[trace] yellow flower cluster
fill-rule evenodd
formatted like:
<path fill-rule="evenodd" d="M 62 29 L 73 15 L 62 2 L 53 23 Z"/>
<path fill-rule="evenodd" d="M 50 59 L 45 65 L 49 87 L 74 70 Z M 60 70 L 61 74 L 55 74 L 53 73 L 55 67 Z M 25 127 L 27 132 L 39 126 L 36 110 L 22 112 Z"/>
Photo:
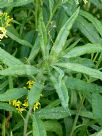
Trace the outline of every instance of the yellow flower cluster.
<path fill-rule="evenodd" d="M 14 100 L 10 101 L 10 104 L 14 106 L 15 108 L 16 106 L 17 111 L 21 113 L 22 113 L 22 112 L 27 110 L 29 106 L 28 103 L 28 98 L 25 98 L 27 99 L 23 99 L 25 100 L 21 102 L 20 100 Z M 27 88 L 30 89 L 31 89 L 34 83 L 34 81 L 30 80 L 25 84 L 27 84 Z M 39 108 L 41 105 L 39 101 L 38 101 L 34 104 L 33 109 L 34 111 L 38 109 L 39 109 Z"/>
<path fill-rule="evenodd" d="M 19 100 L 14 100 L 10 102 L 12 106 L 13 105 L 15 108 L 16 106 L 17 111 L 21 113 L 23 113 L 21 112 L 27 110 L 23 107 L 22 106 L 22 102 Z"/>
<path fill-rule="evenodd" d="M 21 102 L 20 100 L 13 100 L 9 103 L 12 105 L 15 107 L 16 107 L 17 111 L 21 113 L 22 113 L 22 112 L 27 110 L 29 105 L 28 104 L 28 99 L 27 98 L 23 101 L 25 102 Z M 41 105 L 39 101 L 38 101 L 34 104 L 33 108 L 34 112 L 37 108 L 38 110 Z"/>
<path fill-rule="evenodd" d="M 6 31 L 5 27 L 0 27 L 0 42 L 2 38 L 3 39 L 4 37 L 8 37 L 6 35 Z"/>
<path fill-rule="evenodd" d="M 13 19 L 9 17 L 7 13 L 4 12 L 3 14 L 1 11 L 0 16 L 0 41 L 5 37 L 7 37 L 6 33 L 7 31 L 6 30 L 9 25 L 10 27 L 10 24 Z"/>
<path fill-rule="evenodd" d="M 38 101 L 34 104 L 33 108 L 34 112 L 37 108 L 38 110 L 41 105 L 39 101 Z"/>

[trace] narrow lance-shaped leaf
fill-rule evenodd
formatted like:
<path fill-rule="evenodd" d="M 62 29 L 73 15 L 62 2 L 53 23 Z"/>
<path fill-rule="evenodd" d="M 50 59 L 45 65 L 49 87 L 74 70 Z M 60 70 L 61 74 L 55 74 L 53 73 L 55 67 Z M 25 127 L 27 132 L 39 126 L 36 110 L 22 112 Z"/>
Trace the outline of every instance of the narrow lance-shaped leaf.
<path fill-rule="evenodd" d="M 64 80 L 62 78 L 63 77 L 63 73 L 62 72 L 61 69 L 58 68 L 56 67 L 58 71 L 60 72 L 59 78 L 57 79 L 56 77 L 53 76 L 53 75 L 50 75 L 50 78 L 53 84 L 54 88 L 56 89 L 56 91 L 60 99 L 61 103 L 64 108 L 67 109 L 68 108 L 68 100 L 69 100 L 69 97 L 68 97 L 68 90 L 67 90 Z M 60 70 L 60 71 L 59 70 Z"/>
<path fill-rule="evenodd" d="M 52 15 L 54 4 L 54 0 L 48 0 L 49 2 L 49 4 L 50 16 Z"/>
<path fill-rule="evenodd" d="M 0 102 L 0 110 L 4 110 L 8 111 L 17 112 L 16 108 L 12 107 L 9 103 L 6 103 Z"/>
<path fill-rule="evenodd" d="M 93 23 L 89 23 L 86 19 L 81 16 L 78 16 L 77 20 L 76 21 L 76 25 L 79 30 L 88 38 L 90 42 L 94 43 L 98 43 L 101 44 L 102 42 L 102 40 L 99 34 L 96 29 L 92 24 Z"/>
<path fill-rule="evenodd" d="M 33 136 L 47 136 L 47 134 L 43 123 L 41 119 L 40 120 L 38 116 L 35 115 L 37 114 L 33 114 L 33 130 L 32 128 L 33 132 Z"/>
<path fill-rule="evenodd" d="M 16 7 L 25 5 L 30 3 L 34 1 L 32 0 L 5 0 L 7 1 L 2 0 L 1 2 L 0 0 L 0 8 L 11 7 Z"/>
<path fill-rule="evenodd" d="M 24 75 L 33 75 L 38 73 L 38 69 L 30 65 L 15 65 L 13 66 L 3 70 L 0 70 L 0 75 L 7 76 L 14 76 L 19 75 L 17 76 Z"/>
<path fill-rule="evenodd" d="M 0 94 L 0 101 L 7 101 L 16 99 L 20 98 L 25 95 L 27 95 L 27 91 L 28 93 L 27 89 L 23 88 L 15 88 L 7 90 L 5 93 Z"/>
<path fill-rule="evenodd" d="M 79 46 L 74 48 L 70 51 L 64 56 L 66 58 L 70 58 L 75 57 L 86 54 L 97 52 L 102 52 L 102 46 L 98 44 L 97 45 L 95 44 L 85 44 L 87 45 Z"/>
<path fill-rule="evenodd" d="M 51 54 L 53 55 L 53 54 L 57 56 L 61 51 L 64 46 L 69 33 L 72 26 L 74 22 L 77 17 L 79 12 L 79 7 L 75 12 L 68 20 L 65 24 L 61 29 L 57 37 L 53 46 L 51 50 Z"/>
<path fill-rule="evenodd" d="M 5 64 L 8 66 L 18 65 L 22 65 L 23 63 L 19 60 L 4 50 L 5 49 L 0 48 L 0 60 Z"/>
<path fill-rule="evenodd" d="M 28 58 L 28 61 L 32 61 L 36 56 L 38 53 L 40 49 L 40 44 L 39 46 L 40 39 L 38 35 L 35 42 L 35 43 L 32 48 Z"/>
<path fill-rule="evenodd" d="M 7 35 L 12 39 L 20 44 L 24 46 L 26 46 L 30 48 L 32 48 L 32 45 L 30 44 L 31 43 L 25 40 L 21 39 L 15 35 L 11 32 L 9 31 L 11 30 L 7 30 Z"/>
<path fill-rule="evenodd" d="M 88 111 L 86 109 L 79 112 L 80 117 L 81 116 L 86 118 L 95 119 L 92 112 Z M 71 111 L 71 115 L 76 115 L 77 110 L 71 110 L 70 113 Z"/>
<path fill-rule="evenodd" d="M 92 104 L 93 114 L 95 118 L 102 127 L 102 96 L 101 95 L 97 93 L 93 93 L 92 96 Z"/>
<path fill-rule="evenodd" d="M 87 67 L 76 63 L 56 63 L 56 66 L 58 66 L 69 69 L 70 70 L 77 72 L 80 72 L 88 75 L 92 77 L 97 78 L 101 80 L 102 80 L 102 72 L 101 72 L 98 70 Z"/>
<path fill-rule="evenodd" d="M 28 94 L 28 98 L 29 106 L 34 106 L 32 105 L 40 99 L 40 97 L 43 87 L 43 85 L 41 83 L 37 82 L 35 82 L 32 87 Z"/>
<path fill-rule="evenodd" d="M 42 52 L 43 57 L 45 58 L 46 56 L 46 52 L 45 54 L 46 50 L 47 38 L 47 34 L 45 25 L 43 19 L 42 7 L 41 9 L 40 7 L 40 11 L 38 23 L 38 29 L 39 37 L 40 45 Z"/>
<path fill-rule="evenodd" d="M 68 88 L 72 90 L 76 90 L 81 91 L 85 93 L 91 93 L 89 92 L 94 93 L 102 93 L 102 86 L 100 86 L 96 84 L 92 83 L 88 83 L 82 80 L 76 78 L 70 77 L 69 76 L 64 79 L 67 87 Z"/>
<path fill-rule="evenodd" d="M 66 110 L 62 107 L 55 107 L 53 108 L 49 107 L 51 108 L 47 108 L 41 109 L 41 110 L 36 112 L 36 114 L 40 117 L 38 118 L 45 119 L 59 119 L 64 118 L 71 115 L 70 114 L 70 113 L 68 109 Z"/>
<path fill-rule="evenodd" d="M 101 36 L 102 38 L 102 25 L 101 21 L 100 21 L 91 14 L 85 11 L 81 10 L 80 13 L 80 15 L 84 17 L 90 21 L 94 26 L 97 30 Z"/>

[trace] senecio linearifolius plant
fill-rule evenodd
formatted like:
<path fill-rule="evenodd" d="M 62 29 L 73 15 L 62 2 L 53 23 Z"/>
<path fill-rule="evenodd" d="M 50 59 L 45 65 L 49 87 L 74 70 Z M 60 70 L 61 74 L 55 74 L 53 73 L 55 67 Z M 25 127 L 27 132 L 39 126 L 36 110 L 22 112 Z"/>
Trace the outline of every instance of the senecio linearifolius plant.
<path fill-rule="evenodd" d="M 101 68 L 102 64 L 102 24 L 101 20 L 102 14 L 102 4 L 101 0 L 80 0 L 12 0 L 6 1 L 0 0 L 0 7 L 1 10 L 0 15 L 0 117 L 0 135 L 5 136 L 16 136 L 21 135 L 28 136 L 83 136 L 81 135 L 90 136 L 101 136 L 102 134 L 102 95 L 102 88 L 101 84 L 102 76 Z"/>

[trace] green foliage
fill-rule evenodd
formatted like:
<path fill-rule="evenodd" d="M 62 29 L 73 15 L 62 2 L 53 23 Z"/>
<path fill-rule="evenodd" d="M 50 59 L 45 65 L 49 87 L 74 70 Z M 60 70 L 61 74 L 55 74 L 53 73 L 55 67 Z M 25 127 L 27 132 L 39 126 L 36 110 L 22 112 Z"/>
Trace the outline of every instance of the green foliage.
<path fill-rule="evenodd" d="M 17 112 L 16 109 L 9 104 L 7 103 L 0 102 L 0 109 L 2 110 L 14 112 Z"/>
<path fill-rule="evenodd" d="M 17 59 L 11 55 L 1 48 L 0 49 L 0 61 L 1 61 L 8 66 L 13 66 L 19 64 L 17 65 L 22 65 L 22 62 Z"/>
<path fill-rule="evenodd" d="M 47 136 L 45 128 L 43 123 L 34 113 L 33 118 L 33 136 Z"/>
<path fill-rule="evenodd" d="M 33 106 L 34 103 L 40 99 L 40 96 L 43 88 L 43 84 L 42 86 L 41 84 L 36 82 L 32 87 L 28 94 L 28 98 L 29 106 Z"/>
<path fill-rule="evenodd" d="M 60 73 L 59 72 L 60 75 L 58 79 L 56 78 L 52 75 L 50 76 L 51 78 L 51 80 L 55 89 L 56 89 L 56 91 L 61 101 L 62 106 L 66 109 L 68 108 L 68 100 L 69 100 L 67 87 L 66 86 L 64 80 L 62 80 L 63 76 L 63 73 L 61 73 L 62 71 L 61 70 L 59 71 Z"/>
<path fill-rule="evenodd" d="M 51 50 L 51 58 L 53 61 L 53 57 L 58 56 L 62 50 L 62 49 L 64 46 L 69 33 L 72 26 L 74 22 L 77 17 L 79 12 L 79 7 L 75 12 L 74 14 L 73 12 L 73 14 L 68 20 L 65 24 L 61 29 L 57 37 L 53 46 Z"/>
<path fill-rule="evenodd" d="M 11 7 L 16 7 L 25 5 L 30 3 L 34 1 L 32 0 L 22 0 L 24 1 L 20 0 L 12 0 L 8 1 L 10 0 L 4 0 L 6 1 L 1 0 L 0 3 L 0 8 Z"/>
<path fill-rule="evenodd" d="M 102 39 L 102 0 L 52 0 L 0 0 L 0 5 L 1 11 L 0 16 L 3 16 L 2 12 L 7 12 L 13 19 L 12 23 L 4 30 L 2 22 L 2 19 L 0 19 L 2 26 L 0 26 L 0 76 L 0 117 L 1 115 L 0 124 L 0 135 L 5 136 L 29 136 L 76 136 L 101 136 L 102 134 L 102 94 Z M 9 104 L 14 100 L 15 100 L 15 104 Z M 4 19 L 6 24 L 9 20 Z M 6 36 L 2 35 L 6 31 Z"/>
<path fill-rule="evenodd" d="M 41 109 L 41 110 L 37 112 L 37 115 L 40 117 L 38 118 L 45 119 L 60 119 L 66 117 L 70 115 L 69 111 L 64 109 L 65 108 L 60 107 L 57 107 L 53 108 L 49 108 Z"/>
<path fill-rule="evenodd" d="M 19 75 L 33 75 L 39 72 L 38 71 L 35 67 L 34 67 L 30 65 L 15 65 L 12 67 L 10 67 L 3 70 L 0 70 L 0 75 L 8 76 Z"/>
<path fill-rule="evenodd" d="M 12 88 L 14 89 L 10 89 L 5 92 L 6 93 L 0 94 L 0 101 L 8 101 L 20 98 L 25 95 L 27 94 L 27 90 L 23 88 Z"/>
<path fill-rule="evenodd" d="M 58 136 L 62 136 L 63 135 L 62 128 L 62 127 L 58 121 L 50 120 L 46 121 L 45 120 L 44 124 L 46 131 L 48 131 L 55 132 Z"/>
<path fill-rule="evenodd" d="M 94 93 L 93 92 L 92 99 L 92 103 L 93 113 L 96 120 L 98 120 L 98 121 L 102 126 L 102 121 L 101 120 L 102 118 L 101 117 L 102 109 L 100 105 L 101 105 L 102 100 L 102 96 L 100 94 Z M 96 108 L 99 106 L 101 108 Z"/>

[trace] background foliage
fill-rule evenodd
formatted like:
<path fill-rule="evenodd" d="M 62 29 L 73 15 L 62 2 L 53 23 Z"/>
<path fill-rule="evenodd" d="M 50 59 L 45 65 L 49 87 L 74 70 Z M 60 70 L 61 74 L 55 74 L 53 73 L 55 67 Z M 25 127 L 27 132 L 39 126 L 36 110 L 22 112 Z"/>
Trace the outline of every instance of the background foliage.
<path fill-rule="evenodd" d="M 11 25 L 7 29 L 7 38 L 2 39 L 0 42 L 0 132 L 2 136 L 33 136 L 97 136 L 102 136 L 102 85 L 101 87 L 102 79 L 102 30 L 102 0 L 31 0 L 0 0 L 0 4 L 1 12 L 7 12 L 13 19 Z M 27 98 L 29 107 L 23 111 L 19 112 L 10 102 L 14 100 L 23 102 Z M 40 104 L 39 109 L 33 110 L 33 106 L 38 100 Z M 27 81 L 34 81 L 31 87 L 27 89 Z"/>

